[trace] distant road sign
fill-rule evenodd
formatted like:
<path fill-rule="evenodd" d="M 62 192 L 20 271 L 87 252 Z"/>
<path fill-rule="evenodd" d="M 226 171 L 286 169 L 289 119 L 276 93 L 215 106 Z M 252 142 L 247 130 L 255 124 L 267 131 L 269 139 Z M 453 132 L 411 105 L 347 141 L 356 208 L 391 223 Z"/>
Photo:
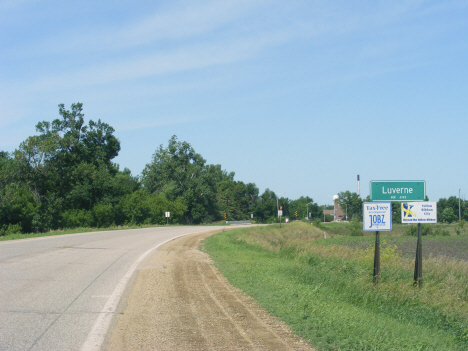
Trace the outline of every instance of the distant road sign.
<path fill-rule="evenodd" d="M 437 202 L 405 202 L 401 204 L 401 217 L 402 223 L 437 223 Z"/>
<path fill-rule="evenodd" d="M 425 181 L 370 181 L 370 201 L 376 201 L 407 202 L 408 201 L 425 201 L 426 195 L 426 188 Z"/>

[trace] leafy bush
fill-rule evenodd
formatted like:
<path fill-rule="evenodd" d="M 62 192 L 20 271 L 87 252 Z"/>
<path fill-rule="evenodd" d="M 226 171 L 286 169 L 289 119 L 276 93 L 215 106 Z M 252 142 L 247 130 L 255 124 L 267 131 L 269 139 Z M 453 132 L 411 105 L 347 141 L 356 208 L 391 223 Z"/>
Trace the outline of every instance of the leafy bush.
<path fill-rule="evenodd" d="M 120 206 L 124 215 L 126 223 L 138 225 L 143 224 L 150 218 L 151 207 L 149 202 L 150 196 L 144 189 L 140 189 L 124 197 L 120 202 Z"/>
<path fill-rule="evenodd" d="M 441 216 L 440 214 L 441 221 L 447 223 L 451 223 L 457 220 L 457 216 L 454 211 L 453 208 L 449 207 L 448 207 L 443 210 Z"/>
<path fill-rule="evenodd" d="M 113 206 L 110 204 L 96 204 L 92 210 L 93 218 L 94 225 L 99 228 L 109 227 L 114 223 L 114 219 Z"/>
<path fill-rule="evenodd" d="M 323 229 L 323 225 L 321 224 L 321 220 L 319 219 L 315 219 L 313 222 L 313 224 L 316 228 Z"/>
<path fill-rule="evenodd" d="M 437 228 L 435 231 L 434 235 L 443 236 L 450 236 L 450 234 L 448 230 L 441 228 Z"/>
<path fill-rule="evenodd" d="M 433 229 L 431 224 L 422 224 L 421 227 L 421 235 L 424 236 L 428 235 L 432 235 L 433 231 Z M 405 232 L 405 235 L 410 236 L 417 236 L 418 234 L 417 229 L 417 225 L 409 225 Z"/>
<path fill-rule="evenodd" d="M 84 210 L 68 210 L 62 213 L 61 226 L 64 228 L 70 228 L 91 227 L 93 220 L 92 216 L 92 212 Z"/>
<path fill-rule="evenodd" d="M 432 235 L 433 230 L 433 226 L 430 224 L 423 224 L 421 228 L 423 237 L 425 235 Z"/>
<path fill-rule="evenodd" d="M 460 235 L 463 231 L 463 234 L 465 230 L 464 229 L 465 221 L 463 218 L 458 224 L 456 228 L 455 229 L 457 235 Z"/>
<path fill-rule="evenodd" d="M 357 219 L 352 219 L 350 223 L 349 224 L 350 235 L 353 236 L 363 236 L 363 233 L 361 224 L 359 220 Z"/>
<path fill-rule="evenodd" d="M 380 244 L 380 261 L 383 265 L 383 263 L 389 263 L 396 262 L 400 257 L 400 256 L 397 250 L 397 246 L 393 244 L 394 245 L 388 244 L 384 239 Z M 370 244 L 364 252 L 363 256 L 359 258 L 366 266 L 370 266 L 374 262 L 375 250 L 375 244 Z"/>
<path fill-rule="evenodd" d="M 5 232 L 5 235 L 18 234 L 22 233 L 21 232 L 21 225 L 19 224 L 9 224 Z"/>

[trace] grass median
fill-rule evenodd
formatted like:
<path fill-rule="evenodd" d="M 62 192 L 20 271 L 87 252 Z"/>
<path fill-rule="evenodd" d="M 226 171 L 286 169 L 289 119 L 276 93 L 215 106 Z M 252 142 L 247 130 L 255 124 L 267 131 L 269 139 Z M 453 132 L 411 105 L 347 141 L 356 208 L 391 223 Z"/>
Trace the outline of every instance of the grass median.
<path fill-rule="evenodd" d="M 373 258 L 372 237 L 367 238 L 370 247 L 345 245 L 344 241 L 360 241 L 364 239 L 347 237 L 323 239 L 323 231 L 309 224 L 301 223 L 292 223 L 288 225 L 249 228 L 221 233 L 207 238 L 203 244 L 203 249 L 210 254 L 216 265 L 229 281 L 257 300 L 261 306 L 290 325 L 295 332 L 308 340 L 320 350 L 468 350 L 468 263 L 448 258 L 432 257 L 424 260 L 424 286 L 416 289 L 412 284 L 414 260 L 400 256 L 394 243 L 385 245 L 385 237 L 381 251 L 381 280 L 379 285 L 374 285 L 372 277 Z"/>

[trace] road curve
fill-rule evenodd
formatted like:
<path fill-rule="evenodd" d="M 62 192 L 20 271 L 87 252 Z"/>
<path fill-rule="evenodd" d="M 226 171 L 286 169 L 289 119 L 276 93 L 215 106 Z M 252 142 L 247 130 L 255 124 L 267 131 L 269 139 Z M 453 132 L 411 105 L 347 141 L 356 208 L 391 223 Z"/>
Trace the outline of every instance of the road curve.
<path fill-rule="evenodd" d="M 191 226 L 189 227 L 162 227 L 142 229 L 98 232 L 66 235 L 0 242 L 0 350 L 99 350 L 112 318 L 118 311 L 118 305 L 127 285 L 139 264 L 155 249 L 164 243 L 184 235 L 219 229 L 223 227 L 213 227 Z"/>

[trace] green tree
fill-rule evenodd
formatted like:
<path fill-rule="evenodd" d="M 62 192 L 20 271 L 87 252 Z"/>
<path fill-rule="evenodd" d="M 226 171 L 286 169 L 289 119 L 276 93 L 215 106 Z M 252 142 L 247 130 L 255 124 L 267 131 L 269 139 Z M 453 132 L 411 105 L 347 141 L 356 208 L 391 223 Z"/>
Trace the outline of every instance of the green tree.
<path fill-rule="evenodd" d="M 125 220 L 127 224 L 137 225 L 146 224 L 150 224 L 151 213 L 151 209 L 150 196 L 144 189 L 140 189 L 122 198 L 119 204 L 122 210 Z"/>
<path fill-rule="evenodd" d="M 401 209 L 402 203 L 400 202 L 392 202 L 392 223 L 401 223 Z"/>
<path fill-rule="evenodd" d="M 196 153 L 189 143 L 178 141 L 175 135 L 169 141 L 165 149 L 162 144 L 155 152 L 151 163 L 147 164 L 142 173 L 142 184 L 148 193 L 153 194 L 163 195 L 169 200 L 174 201 L 180 197 L 187 208 L 185 216 L 188 223 L 194 223 L 209 222 L 219 218 L 220 214 L 217 208 L 216 188 L 216 184 L 223 180 L 232 180 L 234 173 L 229 174 L 221 170 L 221 166 L 217 165 L 205 165 L 206 162 L 200 154 Z"/>
<path fill-rule="evenodd" d="M 468 211 L 466 211 L 466 207 L 468 207 L 464 204 L 464 200 L 459 202 L 459 198 L 455 196 L 452 196 L 447 199 L 443 198 L 442 198 L 437 202 L 437 206 L 438 218 L 442 218 L 444 216 L 443 213 L 447 208 L 451 208 L 453 212 L 453 213 L 456 217 L 457 218 L 451 220 L 454 221 L 459 219 L 459 211 L 461 215 L 462 220 L 464 218 L 468 219 Z"/>
<path fill-rule="evenodd" d="M 347 191 L 342 192 L 338 193 L 340 206 L 344 213 L 347 214 L 348 219 L 355 218 L 361 220 L 362 218 L 362 213 L 363 201 L 357 193 Z"/>
<path fill-rule="evenodd" d="M 254 217 L 256 221 L 263 223 L 271 222 L 276 221 L 277 217 L 277 204 L 279 204 L 279 206 L 283 206 L 283 211 L 287 204 L 286 204 L 284 199 L 278 199 L 277 203 L 277 196 L 274 192 L 267 188 L 257 199 L 257 204 L 254 210 Z"/>
<path fill-rule="evenodd" d="M 450 223 L 451 223 L 457 220 L 458 218 L 458 217 L 454 212 L 453 208 L 451 207 L 446 207 L 443 211 L 440 217 L 440 218 L 443 222 Z"/>
<path fill-rule="evenodd" d="M 302 196 L 298 199 L 289 201 L 289 205 L 287 211 L 289 216 L 295 219 L 295 212 L 298 211 L 298 219 L 309 217 L 307 211 L 310 213 L 312 218 L 321 218 L 322 212 L 318 205 L 314 203 L 312 198 Z"/>
<path fill-rule="evenodd" d="M 240 181 L 228 180 L 224 180 L 217 183 L 217 205 L 221 214 L 226 213 L 228 219 L 235 220 L 248 219 L 254 210 L 255 199 L 258 195 L 258 189 L 253 183 L 245 184 Z"/>
<path fill-rule="evenodd" d="M 32 192 L 28 189 L 27 185 L 20 181 L 20 167 L 17 161 L 7 152 L 0 152 L 0 235 L 13 231 L 26 233 L 34 231 L 34 220 L 37 214 L 39 205 L 37 199 Z"/>
<path fill-rule="evenodd" d="M 118 172 L 118 167 L 111 162 L 120 149 L 120 144 L 113 134 L 114 129 L 107 124 L 100 121 L 96 122 L 92 121 L 85 125 L 81 102 L 71 105 L 71 110 L 66 110 L 63 104 L 59 105 L 59 113 L 61 117 L 50 122 L 46 121 L 39 122 L 36 126 L 36 130 L 39 134 L 26 139 L 14 153 L 15 160 L 18 164 L 19 170 L 16 180 L 20 183 L 31 193 L 32 197 L 39 205 L 34 216 L 34 225 L 38 230 L 55 229 L 73 221 L 71 220 L 77 212 L 71 211 L 65 217 L 61 216 L 68 210 L 82 210 L 90 211 L 109 194 L 112 183 L 112 179 Z"/>

